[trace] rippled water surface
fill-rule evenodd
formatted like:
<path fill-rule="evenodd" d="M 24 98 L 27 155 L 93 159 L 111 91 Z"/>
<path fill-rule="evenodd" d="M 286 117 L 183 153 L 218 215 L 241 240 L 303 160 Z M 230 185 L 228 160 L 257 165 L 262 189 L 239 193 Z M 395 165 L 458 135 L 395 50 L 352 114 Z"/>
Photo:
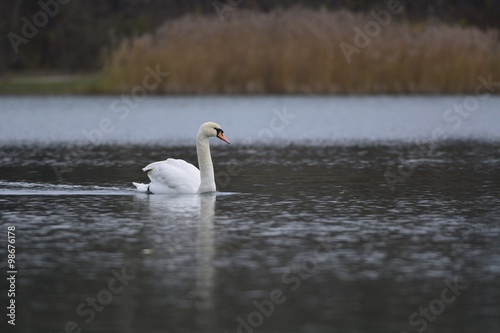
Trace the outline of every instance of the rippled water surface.
<path fill-rule="evenodd" d="M 358 99 L 213 99 L 208 98 L 158 99 L 144 103 L 145 114 L 133 109 L 121 123 L 108 108 L 115 99 L 75 99 L 39 99 L 4 99 L 1 143 L 0 176 L 1 261 L 7 262 L 7 226 L 16 227 L 16 332 L 148 332 L 500 332 L 500 151 L 495 99 L 488 100 L 459 125 L 442 117 L 447 108 L 464 98 L 395 99 L 387 98 Z M 193 138 L 202 119 L 219 121 L 232 144 L 211 141 L 218 188 L 216 195 L 148 195 L 135 192 L 130 182 L 148 180 L 141 168 L 150 162 L 173 156 L 197 164 Z M 116 127 L 95 144 L 83 133 L 98 133 L 99 121 L 108 116 Z M 206 119 L 206 111 L 183 110 L 192 113 L 193 120 L 179 110 L 191 103 L 214 111 L 217 119 Z M 8 302 L 6 291 L 1 291 L 2 310 Z M 165 105 L 174 111 L 154 111 L 154 106 Z M 6 266 L 2 264 L 2 278 L 5 287 Z M 405 117 L 397 118 L 397 108 L 403 110 Z M 289 112 L 289 123 L 283 120 L 283 112 Z M 431 137 L 438 127 L 443 135 Z M 44 117 L 34 105 L 47 112 Z M 257 112 L 249 116 L 252 104 Z"/>

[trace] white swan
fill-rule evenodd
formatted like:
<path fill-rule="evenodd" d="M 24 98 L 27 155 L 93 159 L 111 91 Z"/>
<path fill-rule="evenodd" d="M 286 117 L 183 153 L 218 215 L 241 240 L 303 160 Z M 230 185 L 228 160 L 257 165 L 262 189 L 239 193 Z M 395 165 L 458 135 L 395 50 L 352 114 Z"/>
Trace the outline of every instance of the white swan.
<path fill-rule="evenodd" d="M 209 137 L 216 137 L 229 144 L 229 142 L 220 126 L 213 122 L 208 122 L 201 125 L 197 135 L 196 144 L 199 170 L 193 165 L 183 160 L 170 158 L 164 161 L 153 162 L 145 167 L 142 171 L 149 171 L 148 176 L 151 181 L 149 184 L 137 183 L 133 182 L 138 191 L 156 194 L 181 193 L 197 193 L 216 192 L 216 187 L 213 167 L 209 145 Z"/>

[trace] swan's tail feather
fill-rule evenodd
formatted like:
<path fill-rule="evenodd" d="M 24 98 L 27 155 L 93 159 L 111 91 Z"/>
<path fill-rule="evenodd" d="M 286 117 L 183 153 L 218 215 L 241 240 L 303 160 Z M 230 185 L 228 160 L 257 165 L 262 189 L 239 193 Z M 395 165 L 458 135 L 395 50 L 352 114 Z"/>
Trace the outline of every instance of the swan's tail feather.
<path fill-rule="evenodd" d="M 131 183 L 136 187 L 138 191 L 143 192 L 149 192 L 149 184 L 146 184 L 133 182 Z"/>

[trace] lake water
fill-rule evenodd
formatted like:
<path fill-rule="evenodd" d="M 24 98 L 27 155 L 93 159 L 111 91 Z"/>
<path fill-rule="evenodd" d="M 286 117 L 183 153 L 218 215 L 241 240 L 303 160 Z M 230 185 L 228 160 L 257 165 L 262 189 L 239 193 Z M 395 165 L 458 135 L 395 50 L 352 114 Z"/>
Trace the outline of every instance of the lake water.
<path fill-rule="evenodd" d="M 0 256 L 2 263 L 1 321 L 8 332 L 255 332 L 276 333 L 299 332 L 500 332 L 500 97 L 290 97 L 158 97 L 133 100 L 122 97 L 0 97 L 0 213 L 1 225 Z M 132 181 L 147 182 L 141 168 L 152 161 L 175 157 L 197 164 L 193 139 L 200 124 L 208 120 L 219 122 L 232 145 L 214 139 L 210 141 L 219 191 L 215 195 L 148 195 L 133 191 Z M 15 227 L 15 297 L 8 296 L 7 227 Z M 15 298 L 15 329 L 6 323 L 8 303 Z"/>

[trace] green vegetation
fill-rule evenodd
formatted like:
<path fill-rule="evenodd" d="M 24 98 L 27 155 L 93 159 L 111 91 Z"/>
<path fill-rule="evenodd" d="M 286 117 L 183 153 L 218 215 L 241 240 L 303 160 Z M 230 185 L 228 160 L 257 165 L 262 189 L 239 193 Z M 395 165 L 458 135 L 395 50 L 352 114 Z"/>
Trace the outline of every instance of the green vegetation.
<path fill-rule="evenodd" d="M 27 95 L 31 94 L 42 95 L 65 94 L 95 94 L 108 92 L 103 87 L 104 78 L 102 73 L 80 75 L 56 74 L 52 73 L 48 74 L 33 73 L 29 74 L 25 74 L 19 75 L 9 75 L 0 79 L 0 92 L 5 95 Z"/>

